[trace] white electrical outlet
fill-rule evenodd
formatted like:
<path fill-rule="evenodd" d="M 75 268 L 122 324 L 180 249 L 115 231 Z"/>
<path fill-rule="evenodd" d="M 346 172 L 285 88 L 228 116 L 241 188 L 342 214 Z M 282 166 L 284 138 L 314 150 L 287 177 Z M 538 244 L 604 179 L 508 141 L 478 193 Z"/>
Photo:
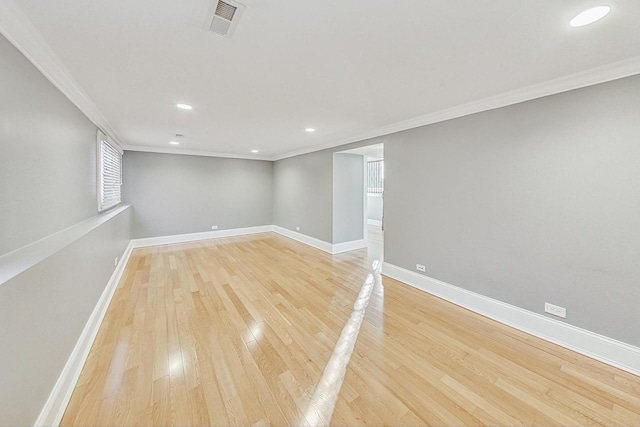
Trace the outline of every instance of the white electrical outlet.
<path fill-rule="evenodd" d="M 210 228 L 213 230 L 217 230 L 218 228 L 218 226 L 216 225 L 214 225 Z"/>
<path fill-rule="evenodd" d="M 548 313 L 562 318 L 566 318 L 566 308 L 547 303 L 545 303 L 544 309 L 546 313 Z"/>
<path fill-rule="evenodd" d="M 420 264 L 416 264 L 416 269 L 419 271 L 424 272 L 426 271 L 426 267 L 425 266 Z"/>
<path fill-rule="evenodd" d="M 296 228 L 296 231 L 300 231 L 300 227 L 298 226 L 294 227 Z"/>
<path fill-rule="evenodd" d="M 118 257 L 115 257 L 114 266 L 117 266 L 118 262 Z"/>

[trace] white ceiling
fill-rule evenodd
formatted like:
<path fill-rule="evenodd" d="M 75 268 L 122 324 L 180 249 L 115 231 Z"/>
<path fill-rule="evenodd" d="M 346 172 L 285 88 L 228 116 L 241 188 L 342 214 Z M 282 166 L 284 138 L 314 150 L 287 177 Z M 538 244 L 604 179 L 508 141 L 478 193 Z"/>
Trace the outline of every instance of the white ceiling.
<path fill-rule="evenodd" d="M 387 133 L 399 123 L 421 124 L 415 119 L 624 60 L 627 75 L 640 72 L 640 1 L 636 0 L 284 0 L 245 0 L 246 9 L 231 40 L 203 29 L 210 0 L 13 0 L 69 75 L 104 118 L 114 136 L 128 149 L 184 152 L 274 159 Z M 581 10 L 600 4 L 610 4 L 612 11 L 603 21 L 581 28 L 569 28 L 568 21 Z M 177 149 L 167 143 L 177 133 L 186 135 Z M 178 101 L 194 105 L 192 112 L 175 109 Z M 304 127 L 316 127 L 316 133 L 305 133 Z M 253 149 L 261 150 L 257 156 L 249 152 Z"/>

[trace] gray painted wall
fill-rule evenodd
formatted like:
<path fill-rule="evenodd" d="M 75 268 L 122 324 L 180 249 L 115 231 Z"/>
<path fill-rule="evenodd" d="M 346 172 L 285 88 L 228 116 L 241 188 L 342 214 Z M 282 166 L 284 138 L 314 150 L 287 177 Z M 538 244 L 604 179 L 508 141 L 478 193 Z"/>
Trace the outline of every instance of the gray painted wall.
<path fill-rule="evenodd" d="M 381 195 L 367 195 L 367 218 L 373 220 L 381 221 L 383 213 L 383 199 Z"/>
<path fill-rule="evenodd" d="M 276 161 L 273 166 L 273 220 L 276 225 L 296 232 L 296 226 L 300 227 L 300 233 L 316 238 L 329 243 L 338 243 L 333 241 L 333 153 L 371 145 L 381 141 L 367 140 Z"/>
<path fill-rule="evenodd" d="M 4 37 L 0 36 L 0 174 L 0 256 L 58 232 L 97 215 L 96 186 L 96 127 L 29 62 Z M 130 238 L 130 215 L 128 209 L 73 243 L 0 285 L 0 425 L 33 425 L 42 409 L 114 269 L 114 258 L 122 255 Z"/>
<path fill-rule="evenodd" d="M 0 36 L 0 136 L 0 256 L 97 214 L 96 189 L 96 127 L 15 48 L 4 37 Z"/>
<path fill-rule="evenodd" d="M 134 238 L 150 237 L 210 231 L 214 224 L 221 230 L 272 224 L 272 162 L 262 161 L 126 151 L 124 158 L 123 195 L 126 203 L 133 205 L 134 212 L 133 229 Z"/>
<path fill-rule="evenodd" d="M 130 210 L 129 208 L 65 248 L 12 279 L 0 285 L 0 396 L 0 425 L 13 426 L 33 425 L 63 369 L 83 329 L 114 270 L 114 257 L 121 257 L 130 239 Z"/>
<path fill-rule="evenodd" d="M 363 239 L 364 205 L 364 159 L 362 155 L 335 153 L 333 159 L 333 244 Z"/>
<path fill-rule="evenodd" d="M 385 261 L 415 271 L 416 263 L 424 264 L 430 277 L 542 314 L 545 301 L 566 307 L 568 323 L 638 346 L 640 342 L 639 313 L 640 285 L 640 77 L 640 75 L 382 137 L 385 143 Z"/>
<path fill-rule="evenodd" d="M 333 181 L 333 153 L 330 149 L 276 161 L 273 166 L 274 189 L 273 194 L 273 219 L 275 225 L 295 231 L 296 226 L 300 226 L 300 233 L 319 239 L 326 242 L 332 243 Z"/>

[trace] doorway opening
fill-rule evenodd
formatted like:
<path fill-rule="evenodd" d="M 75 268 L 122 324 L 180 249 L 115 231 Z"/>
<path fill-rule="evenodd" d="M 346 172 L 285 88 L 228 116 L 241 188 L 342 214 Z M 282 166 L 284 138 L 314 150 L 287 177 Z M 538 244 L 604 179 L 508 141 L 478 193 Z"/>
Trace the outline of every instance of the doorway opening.
<path fill-rule="evenodd" d="M 363 221 L 364 227 L 363 234 L 367 242 L 368 256 L 369 260 L 378 259 L 383 260 L 384 252 L 384 144 L 381 143 L 340 152 L 342 153 L 357 154 L 362 156 L 364 174 L 362 178 L 364 199 L 363 202 Z"/>

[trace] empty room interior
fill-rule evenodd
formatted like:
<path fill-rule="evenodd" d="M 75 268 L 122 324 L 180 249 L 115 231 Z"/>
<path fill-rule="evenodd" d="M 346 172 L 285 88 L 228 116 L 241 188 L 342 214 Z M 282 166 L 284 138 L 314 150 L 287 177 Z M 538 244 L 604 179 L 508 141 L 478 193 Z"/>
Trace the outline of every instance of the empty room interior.
<path fill-rule="evenodd" d="M 61 1 L 1 0 L 0 13 L 0 426 L 335 425 L 640 425 L 640 2 L 635 0 L 411 0 L 387 1 L 201 0 Z"/>

